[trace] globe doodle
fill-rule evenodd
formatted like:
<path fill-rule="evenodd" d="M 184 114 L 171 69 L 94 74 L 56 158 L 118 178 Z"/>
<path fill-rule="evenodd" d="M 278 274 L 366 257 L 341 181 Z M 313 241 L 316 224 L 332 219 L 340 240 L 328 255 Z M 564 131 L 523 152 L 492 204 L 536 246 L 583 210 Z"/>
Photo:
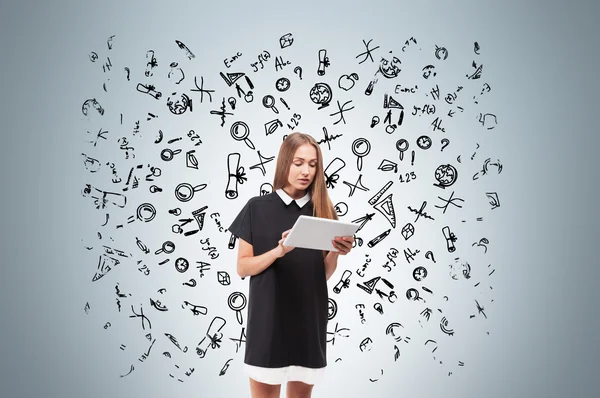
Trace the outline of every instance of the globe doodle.
<path fill-rule="evenodd" d="M 325 83 L 316 83 L 310 91 L 310 95 L 311 101 L 316 104 L 320 104 L 322 105 L 317 109 L 321 109 L 329 105 L 332 98 L 332 92 L 330 87 Z"/>
<path fill-rule="evenodd" d="M 433 184 L 441 188 L 445 188 L 452 185 L 457 181 L 458 173 L 455 167 L 449 164 L 444 165 L 440 165 L 435 171 L 435 178 L 438 182 L 438 184 Z"/>

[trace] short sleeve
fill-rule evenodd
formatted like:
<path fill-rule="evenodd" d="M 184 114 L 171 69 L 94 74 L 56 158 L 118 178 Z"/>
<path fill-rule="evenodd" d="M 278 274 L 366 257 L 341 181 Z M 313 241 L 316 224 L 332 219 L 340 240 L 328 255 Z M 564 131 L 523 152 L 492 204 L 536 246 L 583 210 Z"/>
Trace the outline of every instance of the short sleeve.
<path fill-rule="evenodd" d="M 251 244 L 254 242 L 252 242 L 251 213 L 251 201 L 248 201 L 234 220 L 228 229 L 234 236 L 238 237 Z"/>

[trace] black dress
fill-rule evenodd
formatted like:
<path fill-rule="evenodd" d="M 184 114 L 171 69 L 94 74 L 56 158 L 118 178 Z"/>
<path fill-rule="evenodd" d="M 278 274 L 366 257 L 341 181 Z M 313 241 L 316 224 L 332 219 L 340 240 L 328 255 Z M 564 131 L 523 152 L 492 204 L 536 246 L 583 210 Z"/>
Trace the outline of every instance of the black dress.
<path fill-rule="evenodd" d="M 300 366 L 313 369 L 326 367 L 326 341 L 328 313 L 328 295 L 324 261 L 322 251 L 299 248 L 295 248 L 282 257 L 277 259 L 261 273 L 250 277 L 245 352 L 245 364 L 266 368 L 278 368 L 290 366 Z M 276 248 L 283 232 L 291 228 L 300 215 L 313 215 L 313 206 L 311 200 L 301 207 L 293 200 L 287 205 L 276 191 L 268 195 L 254 197 L 249 200 L 229 228 L 230 233 L 252 245 L 255 257 Z"/>

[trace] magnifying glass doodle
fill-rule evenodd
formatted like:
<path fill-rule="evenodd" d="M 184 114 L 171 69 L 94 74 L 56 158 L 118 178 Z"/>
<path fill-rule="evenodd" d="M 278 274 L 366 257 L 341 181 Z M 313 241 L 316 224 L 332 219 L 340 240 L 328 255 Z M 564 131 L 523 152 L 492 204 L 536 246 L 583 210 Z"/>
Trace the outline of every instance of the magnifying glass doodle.
<path fill-rule="evenodd" d="M 161 159 L 165 161 L 169 161 L 173 159 L 175 154 L 176 155 L 179 154 L 181 151 L 181 149 L 177 149 L 174 151 L 168 148 L 166 148 L 162 150 L 160 155 Z"/>
<path fill-rule="evenodd" d="M 364 138 L 358 138 L 353 142 L 352 146 L 352 150 L 353 154 L 357 156 L 357 167 L 360 172 L 362 168 L 362 158 L 370 153 L 371 147 L 371 146 L 368 140 Z M 359 152 L 359 147 L 364 144 L 366 149 L 361 152 Z"/>
<path fill-rule="evenodd" d="M 175 194 L 176 198 L 182 202 L 190 201 L 193 197 L 195 192 L 201 191 L 207 187 L 207 184 L 202 184 L 195 186 L 190 185 L 192 184 L 186 183 L 180 183 L 175 189 Z"/>
<path fill-rule="evenodd" d="M 253 150 L 256 148 L 250 139 L 248 138 L 250 130 L 248 126 L 245 122 L 241 121 L 237 121 L 232 124 L 230 129 L 230 133 L 233 138 L 237 141 L 244 141 L 249 148 Z M 240 130 L 244 130 L 240 133 Z"/>
<path fill-rule="evenodd" d="M 169 254 L 173 253 L 175 249 L 175 245 L 173 242 L 169 241 L 165 241 L 162 245 L 162 247 L 155 252 L 155 255 L 161 254 L 162 253 Z"/>
<path fill-rule="evenodd" d="M 228 305 L 232 310 L 236 311 L 236 317 L 240 325 L 244 324 L 243 323 L 242 311 L 246 306 L 247 300 L 244 294 L 240 292 L 234 292 L 229 296 L 228 301 Z M 237 304 L 234 302 L 237 301 Z"/>
<path fill-rule="evenodd" d="M 402 161 L 404 156 L 404 152 L 408 149 L 409 145 L 408 141 L 405 139 L 401 139 L 397 141 L 396 145 L 396 149 L 400 152 L 399 155 L 399 160 Z"/>
<path fill-rule="evenodd" d="M 277 115 L 279 113 L 278 109 L 275 106 L 275 101 L 274 97 L 270 95 L 266 95 L 265 97 L 264 95 L 262 102 L 264 107 L 272 109 Z"/>

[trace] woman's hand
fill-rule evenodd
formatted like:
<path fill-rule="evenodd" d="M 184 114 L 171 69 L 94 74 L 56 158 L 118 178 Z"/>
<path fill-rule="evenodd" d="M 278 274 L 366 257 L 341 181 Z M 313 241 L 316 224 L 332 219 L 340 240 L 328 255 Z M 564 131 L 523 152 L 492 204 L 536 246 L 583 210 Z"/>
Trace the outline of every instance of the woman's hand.
<path fill-rule="evenodd" d="M 341 237 L 337 237 L 332 241 L 333 245 L 337 250 L 339 255 L 344 255 L 348 254 L 351 250 L 353 245 L 354 240 L 354 236 L 345 236 Z"/>
<path fill-rule="evenodd" d="M 278 251 L 278 255 L 277 257 L 279 258 L 283 256 L 290 251 L 294 249 L 294 247 L 290 246 L 284 246 L 283 243 L 291 230 L 291 229 L 287 230 L 282 233 L 282 238 L 279 240 L 277 249 Z"/>

